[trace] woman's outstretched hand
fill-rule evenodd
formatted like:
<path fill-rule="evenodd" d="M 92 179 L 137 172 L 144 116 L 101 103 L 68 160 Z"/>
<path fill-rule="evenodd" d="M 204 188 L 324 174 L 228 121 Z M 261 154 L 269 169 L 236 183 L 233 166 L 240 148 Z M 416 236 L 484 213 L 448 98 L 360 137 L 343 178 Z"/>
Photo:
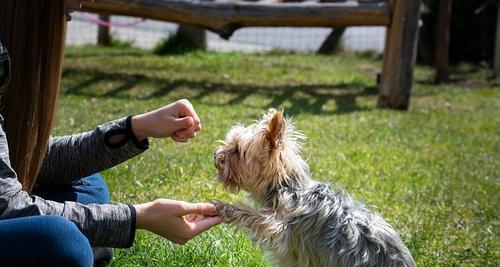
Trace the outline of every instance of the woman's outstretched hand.
<path fill-rule="evenodd" d="M 223 220 L 218 216 L 212 216 L 216 210 L 215 206 L 209 203 L 190 203 L 179 201 L 164 199 L 159 199 L 154 201 L 134 206 L 136 210 L 136 228 L 150 231 L 179 244 L 183 244 L 200 233 L 218 224 Z M 182 99 L 156 110 L 132 117 L 132 130 L 138 140 L 142 140 L 148 137 L 161 138 L 169 137 L 178 142 L 187 142 L 190 138 L 194 138 L 199 130 L 201 130 L 201 122 L 192 105 L 188 100 Z"/>
<path fill-rule="evenodd" d="M 222 219 L 220 216 L 212 216 L 216 210 L 215 206 L 209 203 L 190 203 L 179 201 L 164 199 L 159 199 L 149 203 L 134 205 L 136 212 L 136 227 L 139 229 L 144 229 L 152 232 L 172 241 L 178 244 L 184 244 L 195 236 L 217 224 L 221 223 Z"/>
<path fill-rule="evenodd" d="M 148 137 L 161 138 L 165 138 L 170 137 L 178 142 L 187 142 L 190 138 L 194 138 L 199 130 L 201 130 L 201 122 L 191 103 L 186 99 L 182 99 L 153 111 L 138 115 L 132 117 L 132 130 L 139 141 Z"/>

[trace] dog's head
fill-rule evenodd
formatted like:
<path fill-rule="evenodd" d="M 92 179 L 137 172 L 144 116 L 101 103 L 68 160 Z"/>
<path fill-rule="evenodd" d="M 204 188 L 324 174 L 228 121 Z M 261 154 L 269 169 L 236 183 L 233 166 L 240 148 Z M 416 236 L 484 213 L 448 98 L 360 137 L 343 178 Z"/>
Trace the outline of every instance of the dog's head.
<path fill-rule="evenodd" d="M 224 186 L 235 191 L 242 189 L 251 193 L 256 197 L 260 197 L 268 190 L 292 183 L 309 176 L 307 164 L 300 158 L 300 141 L 305 138 L 300 132 L 296 131 L 290 119 L 285 117 L 279 112 L 271 108 L 259 121 L 247 127 L 237 125 L 231 128 L 222 144 L 215 152 L 214 159 L 218 172 L 217 178 Z"/>

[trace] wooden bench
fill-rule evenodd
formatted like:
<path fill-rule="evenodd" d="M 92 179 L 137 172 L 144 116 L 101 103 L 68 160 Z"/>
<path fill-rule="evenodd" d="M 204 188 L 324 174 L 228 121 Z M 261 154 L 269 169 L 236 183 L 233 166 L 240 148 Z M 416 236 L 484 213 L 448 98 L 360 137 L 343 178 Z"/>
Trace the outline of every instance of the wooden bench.
<path fill-rule="evenodd" d="M 238 29 L 251 26 L 270 27 L 286 26 L 291 27 L 322 27 L 337 28 L 351 26 L 387 26 L 387 33 L 384 54 L 382 74 L 379 83 L 379 95 L 377 104 L 378 108 L 390 108 L 404 110 L 408 108 L 413 77 L 413 73 L 416 57 L 421 0 L 360 0 L 356 1 L 330 0 L 295 2 L 288 0 L 284 2 L 260 1 L 233 1 L 229 0 L 213 1 L 152 0 L 151 0 L 94 0 L 90 2 L 83 2 L 83 11 L 108 14 L 133 16 L 198 26 L 212 31 L 227 39 Z"/>

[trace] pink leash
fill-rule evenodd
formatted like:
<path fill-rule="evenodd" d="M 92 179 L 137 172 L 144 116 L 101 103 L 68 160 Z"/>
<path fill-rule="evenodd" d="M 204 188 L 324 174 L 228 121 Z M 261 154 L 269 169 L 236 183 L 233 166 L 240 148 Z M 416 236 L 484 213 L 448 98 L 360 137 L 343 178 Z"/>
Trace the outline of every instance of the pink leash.
<path fill-rule="evenodd" d="M 138 20 L 127 23 L 114 23 L 99 19 L 97 16 L 94 16 L 86 12 L 81 13 L 85 18 L 86 20 L 102 26 L 109 27 L 123 28 L 136 26 L 137 25 L 145 21 L 144 17 Z"/>

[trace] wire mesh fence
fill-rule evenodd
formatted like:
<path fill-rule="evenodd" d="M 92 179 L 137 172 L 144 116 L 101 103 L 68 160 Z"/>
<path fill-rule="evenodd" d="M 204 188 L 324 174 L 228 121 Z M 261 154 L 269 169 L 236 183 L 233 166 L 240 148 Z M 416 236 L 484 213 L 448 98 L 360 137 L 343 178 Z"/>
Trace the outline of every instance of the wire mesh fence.
<path fill-rule="evenodd" d="M 211 32 L 207 32 L 207 46 L 209 50 L 224 52 L 234 51 L 247 52 L 263 52 L 278 49 L 299 52 L 316 52 L 331 31 L 329 28 L 302 28 L 280 27 L 274 28 L 268 27 L 240 28 L 228 41 Z M 177 24 L 151 20 L 144 20 L 132 17 L 118 16 L 111 16 L 111 34 L 114 39 L 130 43 L 134 46 L 147 49 L 151 49 L 159 42 L 173 35 L 178 28 Z M 385 27 L 351 27 L 346 29 L 342 37 L 341 44 L 344 49 L 353 51 L 368 50 L 379 52 L 383 51 L 385 39 Z M 76 12 L 72 15 L 73 19 L 69 24 L 66 41 L 68 45 L 96 44 L 98 31 L 97 16 L 92 14 Z"/>

